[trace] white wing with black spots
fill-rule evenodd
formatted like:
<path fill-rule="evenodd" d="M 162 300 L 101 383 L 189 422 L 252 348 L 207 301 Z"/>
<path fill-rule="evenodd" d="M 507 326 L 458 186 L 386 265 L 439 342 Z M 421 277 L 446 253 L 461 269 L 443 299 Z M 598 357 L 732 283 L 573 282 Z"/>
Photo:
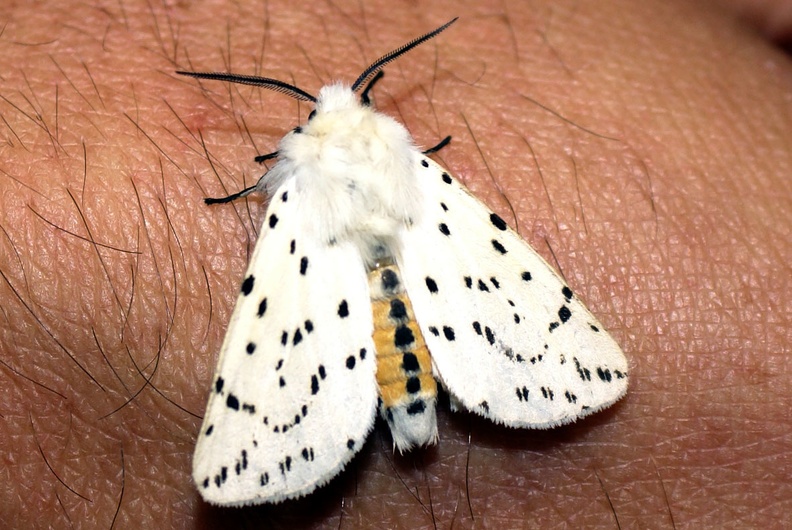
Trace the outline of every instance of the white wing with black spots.
<path fill-rule="evenodd" d="M 567 423 L 611 405 L 627 392 L 627 360 L 618 345 L 548 264 L 496 215 L 433 161 L 424 158 L 417 169 L 423 193 L 422 220 L 403 230 L 398 262 L 417 319 L 433 359 L 436 376 L 454 398 L 466 408 L 508 426 L 546 428 Z"/>
<path fill-rule="evenodd" d="M 373 325 L 366 274 L 359 250 L 351 243 L 323 243 L 302 227 L 300 197 L 295 188 L 295 179 L 289 179 L 274 193 L 224 341 L 193 462 L 193 477 L 204 499 L 218 505 L 240 505 L 279 501 L 304 495 L 332 479 L 361 447 L 373 424 L 378 396 L 375 353 L 372 338 Z"/>

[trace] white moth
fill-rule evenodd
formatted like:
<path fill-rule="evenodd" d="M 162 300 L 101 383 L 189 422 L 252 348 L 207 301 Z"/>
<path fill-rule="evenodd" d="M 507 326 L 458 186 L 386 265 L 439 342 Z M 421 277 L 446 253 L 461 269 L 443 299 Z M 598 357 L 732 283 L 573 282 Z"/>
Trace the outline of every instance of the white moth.
<path fill-rule="evenodd" d="M 445 171 L 416 147 L 404 126 L 371 108 L 368 93 L 385 64 L 446 29 L 454 20 L 375 61 L 351 87 L 337 83 L 323 87 L 316 98 L 292 85 L 272 79 L 227 74 L 178 72 L 189 76 L 262 86 L 316 104 L 307 122 L 284 136 L 276 153 L 257 158 L 278 160 L 256 185 L 230 197 L 206 202 L 227 202 L 256 190 L 266 192 L 271 201 L 225 338 L 193 461 L 193 477 L 205 501 L 228 506 L 275 502 L 306 495 L 338 474 L 362 447 L 378 411 L 390 426 L 395 446 L 401 451 L 436 442 L 436 379 L 447 390 L 454 408 L 461 407 L 511 427 L 548 428 L 568 423 L 609 406 L 626 394 L 628 364 L 620 348 L 550 266 L 495 214 Z"/>

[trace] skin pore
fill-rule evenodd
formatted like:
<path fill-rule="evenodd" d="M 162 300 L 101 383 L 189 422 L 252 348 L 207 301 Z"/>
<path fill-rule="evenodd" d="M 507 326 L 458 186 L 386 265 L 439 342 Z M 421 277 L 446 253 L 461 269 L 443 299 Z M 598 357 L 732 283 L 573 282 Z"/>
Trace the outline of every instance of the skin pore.
<path fill-rule="evenodd" d="M 0 171 L 0 452 L 4 457 L 0 519 L 21 528 L 49 526 L 200 528 L 262 520 L 274 527 L 432 527 L 638 526 L 759 527 L 789 520 L 790 464 L 791 218 L 792 68 L 789 57 L 731 11 L 743 13 L 773 36 L 790 35 L 784 5 L 682 2 L 607 2 L 539 2 L 403 4 L 335 2 L 300 11 L 287 1 L 191 7 L 126 1 L 101 10 L 88 5 L 6 8 L 0 27 L 2 73 Z M 458 15 L 461 20 L 442 35 L 389 65 L 372 95 L 377 107 L 405 124 L 419 145 L 430 146 L 449 134 L 453 143 L 434 156 L 531 243 L 563 276 L 620 343 L 631 363 L 631 387 L 621 404 L 576 424 L 549 431 L 509 430 L 439 405 L 439 446 L 401 456 L 393 454 L 388 430 L 380 424 L 346 472 L 311 497 L 280 506 L 237 510 L 215 510 L 201 501 L 188 473 L 216 358 L 267 201 L 258 195 L 229 205 L 205 206 L 203 197 L 226 195 L 252 183 L 264 171 L 251 158 L 274 149 L 283 133 L 306 119 L 311 108 L 274 92 L 181 78 L 174 69 L 227 70 L 282 79 L 315 94 L 322 84 L 338 78 L 351 82 L 376 57 Z"/>

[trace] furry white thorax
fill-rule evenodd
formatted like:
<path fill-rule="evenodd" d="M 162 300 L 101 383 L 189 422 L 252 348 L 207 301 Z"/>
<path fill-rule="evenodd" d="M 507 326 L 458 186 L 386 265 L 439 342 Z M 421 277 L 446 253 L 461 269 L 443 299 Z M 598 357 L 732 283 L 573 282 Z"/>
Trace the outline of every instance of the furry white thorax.
<path fill-rule="evenodd" d="M 315 113 L 306 124 L 286 135 L 280 142 L 278 163 L 264 176 L 262 183 L 270 198 L 286 179 L 294 177 L 304 215 L 300 219 L 307 232 L 317 234 L 323 241 L 353 241 L 369 264 L 377 259 L 383 245 L 395 252 L 395 238 L 401 228 L 419 220 L 421 197 L 415 170 L 421 155 L 408 132 L 399 122 L 360 103 L 356 94 L 345 84 L 331 84 L 322 88 L 317 99 Z"/>

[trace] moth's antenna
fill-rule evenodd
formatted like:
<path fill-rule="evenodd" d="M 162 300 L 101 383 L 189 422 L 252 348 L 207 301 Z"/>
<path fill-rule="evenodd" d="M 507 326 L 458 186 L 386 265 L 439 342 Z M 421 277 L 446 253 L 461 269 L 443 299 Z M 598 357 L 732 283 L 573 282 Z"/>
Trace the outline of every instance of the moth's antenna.
<path fill-rule="evenodd" d="M 269 78 L 236 74 L 215 72 L 198 72 L 176 71 L 177 74 L 203 79 L 218 80 L 222 81 L 255 86 L 265 88 L 286 94 L 298 100 L 305 101 L 316 102 L 316 98 L 299 88 L 285 82 Z"/>
<path fill-rule="evenodd" d="M 442 26 L 422 36 L 415 39 L 383 56 L 368 67 L 358 78 L 352 86 L 352 90 L 357 91 L 363 85 L 387 64 L 422 43 L 434 37 L 446 29 L 458 19 L 458 16 Z"/>

